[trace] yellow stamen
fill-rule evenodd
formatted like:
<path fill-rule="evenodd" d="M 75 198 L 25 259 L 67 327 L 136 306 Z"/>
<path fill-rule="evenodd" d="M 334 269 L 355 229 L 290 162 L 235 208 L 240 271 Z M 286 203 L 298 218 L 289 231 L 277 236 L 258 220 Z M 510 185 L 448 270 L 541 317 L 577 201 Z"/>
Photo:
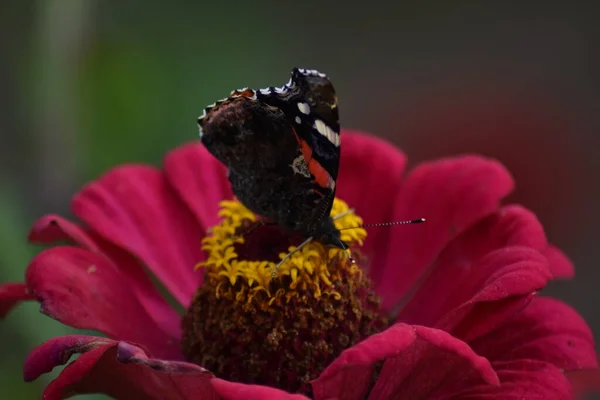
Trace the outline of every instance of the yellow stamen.
<path fill-rule="evenodd" d="M 271 275 L 276 265 L 275 262 L 260 260 L 256 261 L 239 259 L 234 244 L 244 244 L 244 238 L 238 236 L 243 226 L 257 221 L 257 217 L 241 203 L 237 201 L 221 201 L 219 215 L 222 219 L 220 224 L 212 228 L 210 236 L 205 237 L 202 242 L 202 247 L 208 254 L 207 259 L 196 266 L 206 270 L 206 280 L 212 283 L 218 297 L 228 294 L 248 302 L 259 292 L 265 292 L 272 301 L 283 296 L 288 301 L 296 295 L 310 293 L 315 297 L 329 295 L 335 298 L 339 296 L 334 287 L 328 266 L 334 263 L 348 263 L 348 256 L 342 249 L 328 248 L 316 241 L 311 242 L 285 260 L 279 268 L 276 276 L 273 280 Z M 361 246 L 366 236 L 366 232 L 363 228 L 343 229 L 356 227 L 362 224 L 362 219 L 349 210 L 348 204 L 335 198 L 330 216 L 345 215 L 334 219 L 335 226 L 341 230 L 341 239 L 352 247 Z M 362 273 L 358 266 L 350 265 L 346 268 L 361 277 Z M 283 259 L 287 253 L 281 252 L 278 258 Z M 296 249 L 292 245 L 288 251 Z"/>

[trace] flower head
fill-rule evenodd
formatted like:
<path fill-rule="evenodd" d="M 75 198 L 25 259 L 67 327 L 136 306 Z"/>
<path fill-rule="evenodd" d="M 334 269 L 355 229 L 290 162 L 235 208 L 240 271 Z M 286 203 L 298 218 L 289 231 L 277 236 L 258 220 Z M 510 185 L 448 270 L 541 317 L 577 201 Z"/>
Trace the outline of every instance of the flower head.
<path fill-rule="evenodd" d="M 77 393 L 103 392 L 120 399 L 197 399 L 346 398 L 350 399 L 435 398 L 569 398 L 574 390 L 568 378 L 597 367 L 593 338 L 585 322 L 566 304 L 537 294 L 549 280 L 573 275 L 571 262 L 547 241 L 540 224 L 531 212 L 518 205 L 501 206 L 501 199 L 512 190 L 513 180 L 499 163 L 472 155 L 423 163 L 403 178 L 405 159 L 399 151 L 378 139 L 345 131 L 343 137 L 338 196 L 332 211 L 337 228 L 353 228 L 363 222 L 382 222 L 427 217 L 427 223 L 405 228 L 383 228 L 342 230 L 343 240 L 351 246 L 351 253 L 312 242 L 285 260 L 273 278 L 273 267 L 303 240 L 266 225 L 245 236 L 257 217 L 233 199 L 223 167 L 198 144 L 188 144 L 168 154 L 163 170 L 143 165 L 121 165 L 83 188 L 73 199 L 73 212 L 83 223 L 79 225 L 53 214 L 36 221 L 28 239 L 40 243 L 69 242 L 43 251 L 27 267 L 25 283 L 0 285 L 0 311 L 5 315 L 18 301 L 39 301 L 42 312 L 70 326 L 100 331 L 107 337 L 76 335 L 54 338 L 33 350 L 25 361 L 24 376 L 28 382 L 62 364 L 70 363 L 44 391 L 45 399 L 63 399 Z M 187 311 L 182 317 L 170 306 L 148 276 L 149 271 Z"/>
<path fill-rule="evenodd" d="M 265 384 L 296 392 L 311 393 L 311 383 L 344 349 L 386 328 L 387 322 L 380 309 L 380 302 L 367 278 L 346 252 L 337 248 L 331 249 L 315 241 L 310 242 L 293 254 L 295 239 L 276 228 L 269 230 L 265 227 L 242 238 L 257 218 L 238 201 L 223 201 L 219 214 L 223 219 L 203 241 L 203 248 L 207 253 L 207 259 L 198 265 L 205 270 L 205 278 L 184 318 L 182 348 L 185 358 L 210 370 L 221 377 L 236 381 Z M 336 199 L 331 213 L 337 229 L 343 229 L 342 238 L 351 246 L 360 244 L 367 234 L 363 228 L 354 229 L 363 222 L 341 201 Z M 280 258 L 282 261 L 276 275 L 272 274 Z"/>

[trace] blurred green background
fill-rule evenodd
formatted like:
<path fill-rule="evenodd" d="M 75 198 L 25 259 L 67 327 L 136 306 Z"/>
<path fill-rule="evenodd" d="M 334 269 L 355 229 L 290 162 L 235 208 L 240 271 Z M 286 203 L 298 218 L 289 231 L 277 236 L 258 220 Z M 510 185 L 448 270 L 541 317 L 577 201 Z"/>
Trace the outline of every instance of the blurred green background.
<path fill-rule="evenodd" d="M 21 281 L 28 261 L 39 249 L 25 243 L 29 226 L 37 217 L 50 212 L 69 216 L 69 199 L 81 185 L 117 163 L 139 161 L 159 164 L 166 150 L 197 137 L 196 119 L 204 106 L 242 86 L 261 87 L 285 83 L 292 66 L 320 69 L 331 77 L 339 94 L 342 126 L 365 130 L 389 139 L 407 152 L 412 163 L 439 156 L 476 152 L 501 159 L 517 178 L 517 190 L 508 201 L 522 203 L 535 211 L 546 227 L 549 238 L 570 254 L 578 269 L 575 281 L 553 283 L 546 291 L 577 307 L 600 337 L 597 242 L 600 223 L 599 153 L 600 69 L 598 15 L 594 2 L 515 3 L 453 2 L 274 2 L 173 2 L 66 0 L 4 0 L 0 17 L 0 102 L 0 280 Z M 72 331 L 38 313 L 37 304 L 25 304 L 0 323 L 0 386 L 5 399 L 37 399 L 49 377 L 30 384 L 22 383 L 21 366 L 28 351 L 46 339 Z"/>

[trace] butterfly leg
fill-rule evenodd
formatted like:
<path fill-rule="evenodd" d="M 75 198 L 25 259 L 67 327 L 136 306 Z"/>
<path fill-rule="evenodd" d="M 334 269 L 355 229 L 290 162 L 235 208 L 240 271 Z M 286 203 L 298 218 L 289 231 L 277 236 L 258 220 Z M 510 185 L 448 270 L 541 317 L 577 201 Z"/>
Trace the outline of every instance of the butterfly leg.
<path fill-rule="evenodd" d="M 354 209 L 350 209 L 346 211 L 336 215 L 332 217 L 332 221 L 333 219 L 334 221 L 347 215 L 354 213 L 355 211 Z"/>
<path fill-rule="evenodd" d="M 352 256 L 351 253 L 350 249 L 347 244 L 343 242 L 340 238 L 336 237 L 333 238 L 339 243 L 341 249 L 344 249 L 347 255 L 349 260 L 352 264 L 356 264 L 356 262 Z"/>
<path fill-rule="evenodd" d="M 291 255 L 300 250 L 306 245 L 312 241 L 314 237 L 310 237 L 307 239 L 298 246 L 293 250 L 288 253 L 274 268 L 270 279 L 274 279 L 279 268 Z"/>

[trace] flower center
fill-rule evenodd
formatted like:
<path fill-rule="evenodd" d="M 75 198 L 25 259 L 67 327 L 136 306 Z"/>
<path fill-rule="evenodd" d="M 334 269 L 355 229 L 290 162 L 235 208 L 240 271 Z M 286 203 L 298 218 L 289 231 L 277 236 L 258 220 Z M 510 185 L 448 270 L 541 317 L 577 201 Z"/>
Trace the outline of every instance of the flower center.
<path fill-rule="evenodd" d="M 182 350 L 187 359 L 206 368 L 222 378 L 234 381 L 273 386 L 292 392 L 311 394 L 310 381 L 314 379 L 345 349 L 386 327 L 387 321 L 380 311 L 380 300 L 374 293 L 371 283 L 357 264 L 351 262 L 345 250 L 326 247 L 314 240 L 285 260 L 279 267 L 276 276 L 271 277 L 275 266 L 304 239 L 282 232 L 278 227 L 262 226 L 241 238 L 257 221 L 256 217 L 238 201 L 222 201 L 219 216 L 223 219 L 202 242 L 208 258 L 197 266 L 205 270 L 205 278 L 183 320 Z M 350 246 L 355 258 L 360 259 L 356 247 L 361 245 L 367 233 L 361 228 L 342 230 L 360 225 L 363 220 L 350 211 L 343 201 L 335 199 L 331 212 L 336 228 L 341 229 L 341 239 Z"/>

